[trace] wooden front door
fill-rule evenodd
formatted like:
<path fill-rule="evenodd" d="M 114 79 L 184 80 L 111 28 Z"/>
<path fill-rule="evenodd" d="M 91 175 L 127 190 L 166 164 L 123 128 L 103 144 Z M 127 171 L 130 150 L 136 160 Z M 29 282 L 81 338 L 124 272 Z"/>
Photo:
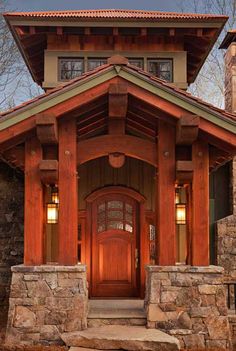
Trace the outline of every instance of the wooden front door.
<path fill-rule="evenodd" d="M 92 288 L 91 295 L 94 297 L 127 297 L 138 296 L 138 243 L 137 216 L 138 206 L 136 201 L 130 197 L 122 194 L 115 194 L 110 194 L 102 195 L 93 202 L 92 207 L 92 277 L 91 282 Z"/>

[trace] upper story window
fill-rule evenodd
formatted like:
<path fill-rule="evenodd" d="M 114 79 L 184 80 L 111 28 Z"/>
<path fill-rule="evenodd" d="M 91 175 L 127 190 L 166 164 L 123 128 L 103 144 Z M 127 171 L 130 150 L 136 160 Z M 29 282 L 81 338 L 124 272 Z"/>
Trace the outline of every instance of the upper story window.
<path fill-rule="evenodd" d="M 129 62 L 130 64 L 142 69 L 144 68 L 144 62 L 142 58 L 129 58 Z"/>
<path fill-rule="evenodd" d="M 172 59 L 149 59 L 148 62 L 148 71 L 152 74 L 157 77 L 165 80 L 169 82 L 172 82 L 173 80 L 173 63 Z"/>
<path fill-rule="evenodd" d="M 107 63 L 107 58 L 89 58 L 88 61 L 88 70 L 93 70 L 99 66 L 103 65 Z"/>
<path fill-rule="evenodd" d="M 59 80 L 69 80 L 79 76 L 83 74 L 84 70 L 84 60 L 81 58 L 59 58 Z"/>

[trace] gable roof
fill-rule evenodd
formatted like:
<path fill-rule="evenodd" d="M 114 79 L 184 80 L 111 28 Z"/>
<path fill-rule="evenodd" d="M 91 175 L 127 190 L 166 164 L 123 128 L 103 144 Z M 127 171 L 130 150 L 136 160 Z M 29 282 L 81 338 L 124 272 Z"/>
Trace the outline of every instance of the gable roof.
<path fill-rule="evenodd" d="M 207 14 L 185 13 L 172 12 L 152 11 L 138 10 L 116 9 L 99 9 L 97 10 L 83 10 L 61 11 L 50 11 L 28 12 L 15 12 L 5 13 L 4 16 L 13 17 L 19 17 L 50 18 L 69 18 L 92 19 L 104 19 L 135 20 L 139 19 L 140 20 L 144 19 L 145 20 L 178 20 L 178 19 L 186 21 L 200 20 L 213 21 L 221 21 L 228 18 L 228 16 Z"/>
<path fill-rule="evenodd" d="M 88 104 L 94 99 L 107 95 L 109 84 L 120 79 L 128 83 L 128 94 L 149 108 L 156 120 L 159 112 L 169 115 L 176 119 L 187 113 L 194 114 L 200 117 L 200 125 L 199 125 L 201 136 L 209 143 L 225 151 L 230 155 L 236 154 L 236 115 L 227 112 L 202 101 L 162 80 L 157 78 L 146 72 L 136 67 L 129 64 L 127 59 L 120 57 L 111 57 L 107 64 L 99 67 L 46 93 L 1 114 L 0 119 L 0 154 L 10 147 L 24 142 L 25 138 L 29 132 L 34 132 L 36 124 L 36 116 L 40 113 L 53 113 L 55 117 L 59 117 L 66 113 L 75 109 L 84 110 L 83 104 Z"/>
<path fill-rule="evenodd" d="M 0 114 L 0 131 L 5 128 L 5 124 L 7 127 L 12 124 L 14 117 L 18 116 L 34 107 L 65 93 L 94 78 L 106 73 L 112 72 L 114 76 L 122 76 L 122 73 L 135 76 L 145 81 L 155 87 L 168 92 L 170 94 L 177 97 L 181 100 L 185 101 L 191 105 L 191 104 L 211 114 L 230 125 L 226 128 L 236 133 L 236 114 L 231 113 L 217 107 L 198 98 L 183 90 L 178 88 L 167 82 L 135 66 L 131 65 L 127 62 L 127 64 L 118 65 L 110 63 L 100 66 L 93 70 L 88 72 L 53 89 L 48 92 L 38 96 Z M 28 113 L 26 118 L 32 114 Z"/>

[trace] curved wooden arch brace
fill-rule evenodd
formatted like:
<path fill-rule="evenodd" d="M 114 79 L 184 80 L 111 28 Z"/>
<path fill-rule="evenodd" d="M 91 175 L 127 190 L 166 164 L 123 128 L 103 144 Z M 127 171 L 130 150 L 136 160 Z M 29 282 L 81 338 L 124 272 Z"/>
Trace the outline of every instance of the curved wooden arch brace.
<path fill-rule="evenodd" d="M 86 202 L 90 203 L 97 199 L 98 197 L 107 195 L 112 194 L 121 194 L 126 195 L 132 198 L 138 202 L 140 203 L 144 203 L 146 200 L 146 198 L 138 192 L 132 189 L 126 187 L 120 186 L 107 186 L 109 187 L 104 187 L 100 189 L 94 191 L 85 198 Z"/>
<path fill-rule="evenodd" d="M 157 165 L 157 159 L 156 144 L 153 142 L 139 138 L 134 136 L 126 135 L 105 135 L 97 137 L 78 142 L 77 161 L 79 165 L 91 160 L 117 152 L 125 154 L 127 156 L 139 159 L 152 165 L 156 167 Z"/>

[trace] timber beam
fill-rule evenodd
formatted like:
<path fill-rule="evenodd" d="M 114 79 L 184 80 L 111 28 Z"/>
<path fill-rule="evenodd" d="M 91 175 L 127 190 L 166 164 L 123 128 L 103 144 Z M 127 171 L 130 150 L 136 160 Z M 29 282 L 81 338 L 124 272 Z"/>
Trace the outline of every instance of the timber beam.
<path fill-rule="evenodd" d="M 111 83 L 109 87 L 109 115 L 108 126 L 109 134 L 124 134 L 125 132 L 125 120 L 127 112 L 128 106 L 128 102 L 127 85 L 125 84 L 115 84 Z"/>
<path fill-rule="evenodd" d="M 200 119 L 198 116 L 191 114 L 186 114 L 181 117 L 177 124 L 176 129 L 176 144 L 181 145 L 190 145 L 197 139 L 198 135 L 199 125 Z"/>
<path fill-rule="evenodd" d="M 41 182 L 45 185 L 53 185 L 58 183 L 58 160 L 42 160 L 39 165 L 40 175 Z"/>
<path fill-rule="evenodd" d="M 176 160 L 176 179 L 177 183 L 183 184 L 184 183 L 191 183 L 193 178 L 193 162 L 191 161 Z"/>
<path fill-rule="evenodd" d="M 41 144 L 44 145 L 57 144 L 58 142 L 58 133 L 57 122 L 55 116 L 41 113 L 43 114 L 36 115 L 36 124 L 37 136 Z"/>

